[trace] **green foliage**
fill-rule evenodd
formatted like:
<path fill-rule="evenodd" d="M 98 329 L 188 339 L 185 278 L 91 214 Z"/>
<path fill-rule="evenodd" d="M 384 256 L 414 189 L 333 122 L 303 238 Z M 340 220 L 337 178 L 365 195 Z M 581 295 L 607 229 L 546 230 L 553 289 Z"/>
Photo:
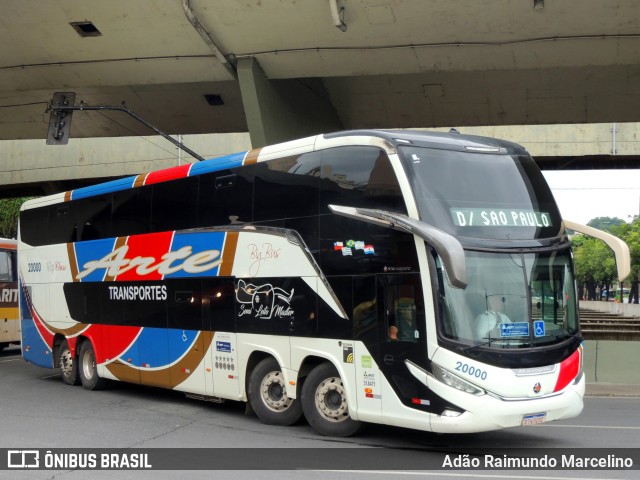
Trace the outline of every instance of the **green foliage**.
<path fill-rule="evenodd" d="M 608 285 L 616 276 L 616 269 L 614 256 L 612 251 L 601 241 L 594 238 L 581 236 L 579 242 L 573 241 L 576 276 L 579 283 L 592 283 Z"/>
<path fill-rule="evenodd" d="M 596 217 L 588 222 L 587 225 L 597 229 L 602 230 L 606 232 L 610 232 L 613 227 L 616 227 L 627 224 L 625 221 L 617 217 Z"/>
<path fill-rule="evenodd" d="M 15 238 L 17 234 L 17 228 L 20 206 L 29 198 L 11 198 L 9 199 L 0 199 L 0 237 L 7 238 Z"/>
<path fill-rule="evenodd" d="M 575 235 L 572 240 L 572 246 L 574 253 L 576 275 L 579 285 L 587 285 L 591 292 L 595 291 L 595 286 L 610 287 L 617 278 L 617 274 L 613 252 L 601 241 L 584 235 Z M 628 286 L 637 287 L 637 278 L 640 278 L 640 218 L 636 216 L 630 224 L 616 218 L 606 217 L 599 217 L 590 221 L 587 225 L 607 231 L 625 241 L 630 248 L 631 260 L 631 273 L 624 283 Z"/>

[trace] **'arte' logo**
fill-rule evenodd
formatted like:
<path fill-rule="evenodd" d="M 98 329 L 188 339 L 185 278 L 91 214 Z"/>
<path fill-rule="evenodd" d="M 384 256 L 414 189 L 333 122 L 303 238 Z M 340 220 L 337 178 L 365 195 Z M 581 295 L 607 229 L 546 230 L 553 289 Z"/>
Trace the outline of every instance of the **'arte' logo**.
<path fill-rule="evenodd" d="M 159 261 L 154 257 L 146 257 L 138 256 L 131 259 L 126 258 L 129 248 L 126 244 L 108 254 L 99 260 L 86 262 L 76 277 L 79 280 L 89 275 L 97 269 L 107 269 L 107 276 L 115 277 L 133 269 L 138 275 L 142 276 L 157 272 L 163 276 L 183 270 L 188 273 L 200 273 L 213 269 L 221 264 L 220 250 L 207 250 L 192 254 L 192 246 L 185 246 L 177 250 L 165 253 Z"/>

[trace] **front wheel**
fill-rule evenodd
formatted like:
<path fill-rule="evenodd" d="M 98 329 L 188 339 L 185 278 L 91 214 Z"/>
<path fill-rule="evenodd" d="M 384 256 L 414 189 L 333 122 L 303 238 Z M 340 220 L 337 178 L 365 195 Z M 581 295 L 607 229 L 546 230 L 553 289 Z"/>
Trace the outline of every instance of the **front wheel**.
<path fill-rule="evenodd" d="M 353 420 L 349 415 L 348 406 L 344 385 L 335 367 L 329 363 L 323 363 L 314 368 L 307 377 L 303 385 L 301 401 L 304 414 L 310 425 L 321 435 L 343 437 L 351 436 L 359 431 L 362 426 L 361 422 Z"/>
<path fill-rule="evenodd" d="M 273 425 L 288 426 L 297 422 L 302 417 L 302 409 L 299 400 L 290 398 L 286 395 L 286 385 L 278 362 L 273 358 L 266 358 L 257 364 L 250 375 L 248 396 L 252 408 L 260 420 L 267 424 Z"/>
<path fill-rule="evenodd" d="M 77 361 L 73 357 L 67 341 L 66 339 L 60 344 L 58 358 L 59 368 L 63 382 L 69 385 L 78 385 L 80 382 L 78 375 Z"/>
<path fill-rule="evenodd" d="M 83 387 L 88 390 L 98 390 L 103 389 L 108 385 L 108 380 L 99 377 L 96 366 L 95 353 L 90 341 L 83 342 L 78 356 L 78 373 Z"/>

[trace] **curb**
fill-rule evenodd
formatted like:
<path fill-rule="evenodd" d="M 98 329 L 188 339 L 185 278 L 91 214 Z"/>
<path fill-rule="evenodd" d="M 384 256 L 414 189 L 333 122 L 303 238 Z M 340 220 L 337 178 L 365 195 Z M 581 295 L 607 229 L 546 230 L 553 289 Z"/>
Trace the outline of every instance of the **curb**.
<path fill-rule="evenodd" d="M 586 389 L 585 396 L 596 397 L 640 397 L 640 385 L 610 384 L 612 383 L 586 383 Z"/>

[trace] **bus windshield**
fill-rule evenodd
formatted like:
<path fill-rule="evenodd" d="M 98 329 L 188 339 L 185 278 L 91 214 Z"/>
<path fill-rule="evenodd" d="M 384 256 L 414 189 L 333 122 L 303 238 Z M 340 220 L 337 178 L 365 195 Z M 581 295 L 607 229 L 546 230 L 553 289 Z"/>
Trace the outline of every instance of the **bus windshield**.
<path fill-rule="evenodd" d="M 505 155 L 446 150 L 402 145 L 400 152 L 410 179 L 418 209 L 422 220 L 454 236 L 481 239 L 524 240 L 558 237 L 562 227 L 560 216 L 552 194 L 544 178 L 532 158 L 527 155 Z"/>
<path fill-rule="evenodd" d="M 436 259 L 439 280 L 440 332 L 445 338 L 473 346 L 484 346 L 491 349 L 513 349 L 556 344 L 576 335 L 579 330 L 572 262 L 569 249 L 558 252 L 546 253 L 497 253 L 466 251 L 466 258 L 469 282 L 466 290 L 449 287 L 438 259 Z"/>

